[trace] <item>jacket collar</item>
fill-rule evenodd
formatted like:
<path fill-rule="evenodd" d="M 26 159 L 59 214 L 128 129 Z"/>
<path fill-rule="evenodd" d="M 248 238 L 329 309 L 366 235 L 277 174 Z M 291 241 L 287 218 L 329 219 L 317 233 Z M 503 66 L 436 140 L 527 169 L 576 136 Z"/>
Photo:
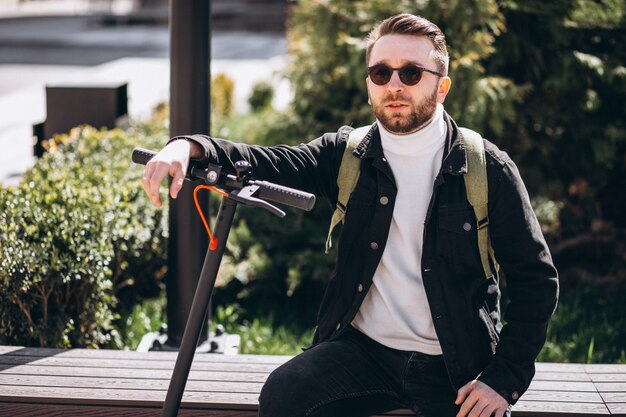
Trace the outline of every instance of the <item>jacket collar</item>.
<path fill-rule="evenodd" d="M 455 175 L 462 175 L 467 173 L 467 160 L 465 140 L 457 124 L 448 114 L 444 112 L 444 120 L 447 125 L 446 142 L 441 170 L 441 173 L 445 173 Z"/>
<path fill-rule="evenodd" d="M 362 159 L 372 159 L 379 158 L 383 157 L 383 153 L 382 144 L 378 127 L 376 122 L 372 124 L 370 129 L 361 141 L 357 146 L 353 152 L 354 155 Z"/>
<path fill-rule="evenodd" d="M 467 160 L 465 142 L 463 137 L 455 121 L 444 111 L 444 121 L 447 125 L 446 140 L 442 165 L 440 174 L 464 175 L 467 171 Z M 371 128 L 353 152 L 354 155 L 362 159 L 380 159 L 384 157 L 381 139 L 379 129 L 377 123 L 373 123 Z"/>

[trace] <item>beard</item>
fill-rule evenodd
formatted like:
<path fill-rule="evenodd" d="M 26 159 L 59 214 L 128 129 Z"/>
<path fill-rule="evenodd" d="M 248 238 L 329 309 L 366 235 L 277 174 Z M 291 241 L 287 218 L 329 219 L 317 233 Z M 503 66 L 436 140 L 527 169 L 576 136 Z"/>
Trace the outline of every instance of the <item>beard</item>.
<path fill-rule="evenodd" d="M 430 122 L 435 112 L 437 103 L 437 91 L 436 88 L 432 95 L 428 97 L 421 103 L 417 104 L 412 102 L 410 98 L 399 95 L 388 95 L 379 104 L 372 104 L 373 111 L 376 117 L 386 130 L 395 134 L 408 134 L 419 130 Z M 405 103 L 410 106 L 410 113 L 405 116 L 398 112 L 393 112 L 389 113 L 389 108 L 384 107 L 386 104 L 395 101 L 400 101 Z"/>

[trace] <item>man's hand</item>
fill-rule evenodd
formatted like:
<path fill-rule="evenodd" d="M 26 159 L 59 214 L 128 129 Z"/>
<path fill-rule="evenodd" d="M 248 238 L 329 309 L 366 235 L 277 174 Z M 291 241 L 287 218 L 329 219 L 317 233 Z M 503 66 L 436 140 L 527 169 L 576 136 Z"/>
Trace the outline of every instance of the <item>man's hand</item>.
<path fill-rule="evenodd" d="M 160 184 L 168 173 L 173 177 L 169 190 L 171 198 L 175 199 L 182 187 L 189 163 L 191 145 L 189 141 L 185 140 L 175 140 L 166 146 L 149 161 L 146 165 L 142 182 L 143 187 L 152 203 L 158 207 L 162 204 L 159 193 Z"/>
<path fill-rule="evenodd" d="M 489 386 L 482 382 L 477 380 L 473 380 L 459 389 L 455 403 L 462 406 L 456 417 L 489 417 L 493 415 L 496 417 L 502 417 L 506 411 L 509 405 L 507 401 Z"/>

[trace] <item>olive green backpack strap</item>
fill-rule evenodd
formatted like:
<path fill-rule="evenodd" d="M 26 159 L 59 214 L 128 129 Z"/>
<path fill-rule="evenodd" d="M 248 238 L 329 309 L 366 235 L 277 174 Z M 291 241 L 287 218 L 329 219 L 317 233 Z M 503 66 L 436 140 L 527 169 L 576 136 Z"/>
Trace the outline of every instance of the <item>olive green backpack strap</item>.
<path fill-rule="evenodd" d="M 469 129 L 464 128 L 460 128 L 462 134 L 465 142 L 468 167 L 464 179 L 466 190 L 467 198 L 474 211 L 477 223 L 477 238 L 481 261 L 486 279 L 494 275 L 491 268 L 490 261 L 490 257 L 497 272 L 499 267 L 495 259 L 494 254 L 489 234 L 487 166 L 483 140 L 480 134 Z"/>
<path fill-rule="evenodd" d="M 371 126 L 365 126 L 353 130 L 350 132 L 342 158 L 337 179 L 337 183 L 339 190 L 337 204 L 332 216 L 326 243 L 325 251 L 327 254 L 332 246 L 332 233 L 334 229 L 339 223 L 344 221 L 345 214 L 349 198 L 357 183 L 360 173 L 360 165 L 361 159 L 354 155 L 353 152 L 371 128 Z"/>

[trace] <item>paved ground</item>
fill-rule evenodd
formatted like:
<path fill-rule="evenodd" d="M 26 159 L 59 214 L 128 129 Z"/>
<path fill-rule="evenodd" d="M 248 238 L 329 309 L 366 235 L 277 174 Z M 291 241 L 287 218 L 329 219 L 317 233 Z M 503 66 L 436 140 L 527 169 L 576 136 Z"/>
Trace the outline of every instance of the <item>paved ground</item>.
<path fill-rule="evenodd" d="M 129 113 L 132 118 L 144 118 L 158 102 L 167 100 L 169 92 L 169 34 L 166 26 L 102 26 L 94 17 L 75 15 L 71 16 L 36 16 L 0 18 L 0 183 L 14 183 L 25 169 L 32 165 L 32 125 L 45 120 L 45 85 L 70 83 L 129 82 Z M 249 91 L 254 84 L 262 79 L 272 82 L 277 90 L 275 105 L 283 108 L 289 100 L 289 86 L 280 74 L 286 63 L 286 43 L 283 33 L 214 32 L 211 45 L 212 59 L 211 71 L 214 75 L 222 71 L 234 79 L 236 107 L 237 111 L 246 111 Z"/>

